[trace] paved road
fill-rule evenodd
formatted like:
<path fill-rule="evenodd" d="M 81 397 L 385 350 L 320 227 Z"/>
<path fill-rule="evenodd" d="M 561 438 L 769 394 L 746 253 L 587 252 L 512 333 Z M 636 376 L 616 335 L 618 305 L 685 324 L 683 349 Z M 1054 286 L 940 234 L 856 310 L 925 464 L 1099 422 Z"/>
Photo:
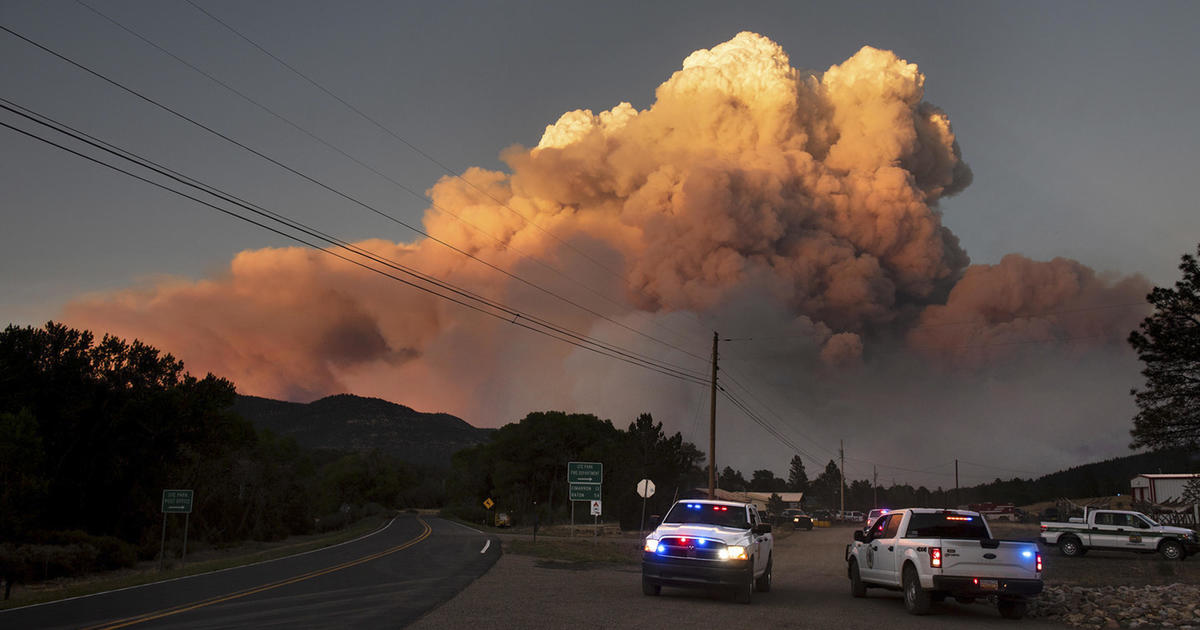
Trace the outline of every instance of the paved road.
<path fill-rule="evenodd" d="M 1037 628 L 1064 628 L 1043 620 L 1027 619 L 1016 622 L 1000 618 L 994 606 L 948 602 L 934 605 L 933 615 L 920 617 L 907 614 L 900 593 L 870 589 L 867 599 L 853 599 L 849 594 L 843 555 L 844 544 L 852 538 L 850 528 L 835 528 L 796 532 L 778 541 L 772 592 L 754 594 L 749 606 L 697 592 L 666 587 L 658 598 L 641 594 L 639 567 L 631 566 L 578 569 L 565 564 L 539 561 L 531 557 L 506 554 L 489 572 L 460 593 L 413 624 L 411 630 L 450 628 L 723 628 L 809 628 L 866 629 L 991 627 L 1030 630 Z"/>
<path fill-rule="evenodd" d="M 345 628 L 393 628 L 406 625 L 438 604 L 449 599 L 492 566 L 500 555 L 498 541 L 466 527 L 436 518 L 402 515 L 375 533 L 341 545 L 260 564 L 60 602 L 0 612 L 1 628 L 229 628 L 238 627 Z"/>

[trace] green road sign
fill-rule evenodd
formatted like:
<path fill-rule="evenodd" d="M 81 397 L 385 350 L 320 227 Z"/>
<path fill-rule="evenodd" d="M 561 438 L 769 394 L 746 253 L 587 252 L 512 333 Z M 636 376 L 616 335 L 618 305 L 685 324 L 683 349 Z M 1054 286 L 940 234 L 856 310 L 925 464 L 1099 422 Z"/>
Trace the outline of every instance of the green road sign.
<path fill-rule="evenodd" d="M 571 483 L 569 490 L 569 499 L 572 501 L 592 501 L 601 499 L 601 484 L 579 483 Z"/>
<path fill-rule="evenodd" d="M 162 513 L 191 513 L 193 504 L 193 490 L 187 489 L 164 489 L 162 499 Z"/>
<path fill-rule="evenodd" d="M 597 484 L 602 483 L 603 469 L 602 463 L 592 462 L 568 462 L 568 482 L 574 484 L 584 483 Z"/>

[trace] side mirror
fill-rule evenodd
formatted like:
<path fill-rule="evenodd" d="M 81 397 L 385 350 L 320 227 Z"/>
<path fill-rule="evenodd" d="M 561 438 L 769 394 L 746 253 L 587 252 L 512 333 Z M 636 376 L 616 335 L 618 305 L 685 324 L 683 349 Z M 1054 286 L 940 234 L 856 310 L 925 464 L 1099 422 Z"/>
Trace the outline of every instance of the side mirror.
<path fill-rule="evenodd" d="M 866 537 L 863 531 L 856 529 L 853 533 L 853 539 L 858 542 L 866 542 Z"/>

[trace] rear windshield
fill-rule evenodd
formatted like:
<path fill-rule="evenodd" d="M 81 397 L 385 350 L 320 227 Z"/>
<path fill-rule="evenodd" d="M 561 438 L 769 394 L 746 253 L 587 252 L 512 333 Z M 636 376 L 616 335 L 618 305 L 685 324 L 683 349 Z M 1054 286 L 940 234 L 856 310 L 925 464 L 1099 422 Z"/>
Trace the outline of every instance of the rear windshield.
<path fill-rule="evenodd" d="M 751 526 L 747 520 L 746 510 L 744 507 L 682 502 L 674 505 L 664 520 L 665 523 L 682 524 L 690 524 L 695 523 L 743 529 L 747 529 Z"/>
<path fill-rule="evenodd" d="M 909 522 L 906 537 L 938 538 L 989 539 L 988 531 L 981 517 L 955 514 L 937 513 L 913 513 Z"/>

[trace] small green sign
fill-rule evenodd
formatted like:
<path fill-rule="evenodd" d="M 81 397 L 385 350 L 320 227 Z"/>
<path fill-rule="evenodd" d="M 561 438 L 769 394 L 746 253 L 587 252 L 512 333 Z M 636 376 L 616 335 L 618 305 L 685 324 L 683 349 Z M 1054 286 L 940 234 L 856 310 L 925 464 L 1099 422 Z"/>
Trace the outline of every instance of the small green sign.
<path fill-rule="evenodd" d="M 162 513 L 191 513 L 193 505 L 193 490 L 187 489 L 164 489 L 162 499 Z"/>
<path fill-rule="evenodd" d="M 568 483 L 577 484 L 581 483 L 598 484 L 602 483 L 603 471 L 603 464 L 596 462 L 568 462 Z"/>
<path fill-rule="evenodd" d="M 592 501 L 601 499 L 601 485 L 596 483 L 571 483 L 569 489 L 569 500 L 574 501 Z"/>

